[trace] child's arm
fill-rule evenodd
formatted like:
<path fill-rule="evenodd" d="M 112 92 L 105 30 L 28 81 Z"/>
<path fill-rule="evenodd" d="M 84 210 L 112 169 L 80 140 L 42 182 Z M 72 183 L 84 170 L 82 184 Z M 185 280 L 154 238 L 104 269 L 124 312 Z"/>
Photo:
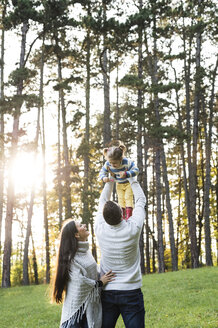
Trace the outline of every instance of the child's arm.
<path fill-rule="evenodd" d="M 134 161 L 129 160 L 127 172 L 126 170 L 125 174 L 126 172 L 126 177 L 129 178 L 137 176 L 139 172 L 139 170 L 135 165 Z"/>
<path fill-rule="evenodd" d="M 108 162 L 106 162 L 102 168 L 99 174 L 99 178 L 105 182 L 108 182 L 109 180 L 109 175 L 108 166 Z"/>

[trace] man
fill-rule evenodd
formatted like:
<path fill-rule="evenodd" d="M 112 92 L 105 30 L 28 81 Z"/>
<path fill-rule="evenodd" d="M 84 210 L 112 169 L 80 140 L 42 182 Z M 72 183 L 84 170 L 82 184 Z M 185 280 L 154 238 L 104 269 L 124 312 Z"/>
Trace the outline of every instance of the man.
<path fill-rule="evenodd" d="M 145 207 L 146 199 L 141 187 L 135 178 L 128 178 L 133 191 L 135 202 L 135 207 L 133 211 L 133 215 L 126 221 L 122 219 L 122 209 L 118 204 L 110 200 L 113 187 L 113 182 L 106 182 L 99 201 L 99 207 L 95 224 L 95 231 L 99 244 L 101 252 L 101 274 L 111 270 L 116 275 L 115 279 L 106 286 L 102 293 L 103 321 L 102 328 L 111 328 L 115 327 L 118 318 L 121 313 L 126 328 L 144 328 L 144 316 L 145 312 L 144 307 L 143 295 L 140 288 L 141 284 L 140 255 L 139 244 L 139 240 L 145 217 Z"/>

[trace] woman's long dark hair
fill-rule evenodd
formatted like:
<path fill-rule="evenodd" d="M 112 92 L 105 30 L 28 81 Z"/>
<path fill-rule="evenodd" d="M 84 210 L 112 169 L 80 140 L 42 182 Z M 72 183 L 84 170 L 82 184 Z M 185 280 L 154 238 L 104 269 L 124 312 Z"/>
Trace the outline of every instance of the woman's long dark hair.
<path fill-rule="evenodd" d="M 61 231 L 59 248 L 57 260 L 56 269 L 54 280 L 52 298 L 57 303 L 61 303 L 63 299 L 63 293 L 66 289 L 67 283 L 69 279 L 69 275 L 70 263 L 74 257 L 76 252 L 78 248 L 78 242 L 75 236 L 75 233 L 78 232 L 74 221 L 70 219 L 70 220 L 65 221 Z"/>

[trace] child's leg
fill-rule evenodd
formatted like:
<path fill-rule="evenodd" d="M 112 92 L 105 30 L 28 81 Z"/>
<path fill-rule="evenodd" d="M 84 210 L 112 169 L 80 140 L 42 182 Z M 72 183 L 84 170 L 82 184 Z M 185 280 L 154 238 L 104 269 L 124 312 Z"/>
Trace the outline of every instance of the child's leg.
<path fill-rule="evenodd" d="M 118 198 L 118 202 L 121 207 L 122 207 L 123 219 L 125 219 L 125 214 L 126 216 L 125 209 L 125 190 L 123 188 L 123 184 L 116 183 L 116 187 Z"/>
<path fill-rule="evenodd" d="M 132 216 L 133 204 L 133 194 L 132 189 L 130 184 L 127 184 L 126 187 L 125 191 L 125 195 L 126 211 L 126 220 L 128 220 L 128 218 Z"/>

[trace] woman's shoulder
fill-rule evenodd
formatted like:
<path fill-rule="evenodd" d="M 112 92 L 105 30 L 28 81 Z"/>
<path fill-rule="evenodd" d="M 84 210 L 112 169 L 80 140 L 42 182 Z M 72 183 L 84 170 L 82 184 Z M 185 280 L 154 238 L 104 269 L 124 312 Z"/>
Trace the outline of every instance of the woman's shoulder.
<path fill-rule="evenodd" d="M 74 261 L 75 263 L 80 265 L 81 266 L 85 268 L 94 262 L 95 262 L 95 261 L 89 249 L 88 251 L 84 253 L 85 252 L 78 252 L 75 254 Z"/>

